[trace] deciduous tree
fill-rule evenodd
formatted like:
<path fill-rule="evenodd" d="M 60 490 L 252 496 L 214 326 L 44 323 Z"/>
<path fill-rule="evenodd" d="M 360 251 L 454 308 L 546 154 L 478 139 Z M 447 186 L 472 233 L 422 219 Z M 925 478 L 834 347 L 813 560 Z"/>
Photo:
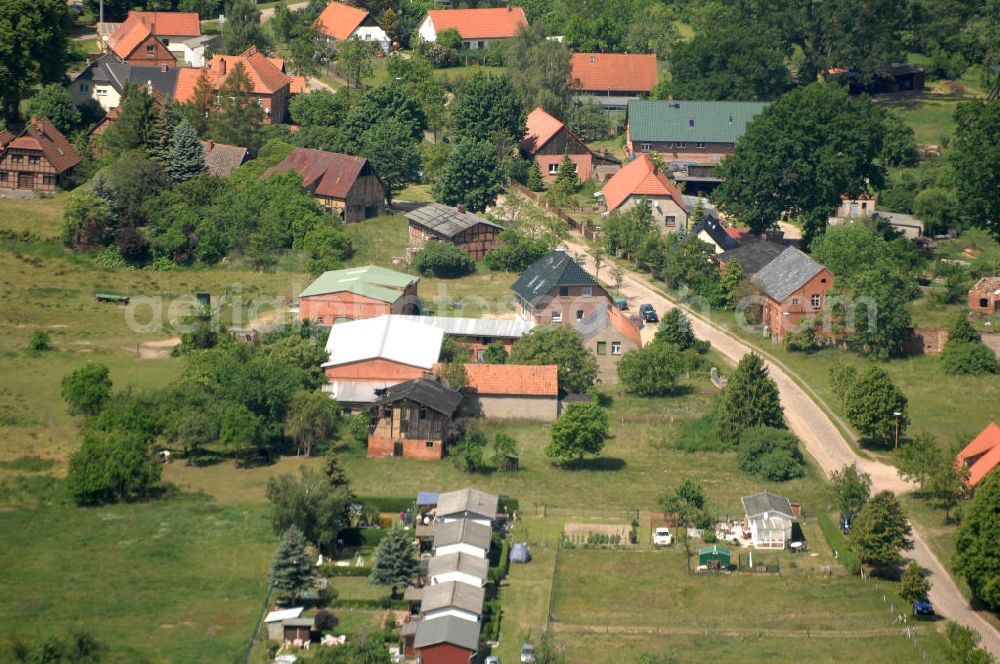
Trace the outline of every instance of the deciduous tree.
<path fill-rule="evenodd" d="M 162 467 L 150 454 L 147 443 L 140 437 L 119 431 L 105 432 L 87 431 L 78 450 L 71 455 L 67 477 L 67 490 L 78 505 L 95 505 L 132 500 L 146 496 L 159 481 Z"/>
<path fill-rule="evenodd" d="M 640 349 L 631 350 L 623 355 L 619 361 L 617 371 L 626 392 L 643 396 L 661 396 L 669 394 L 675 389 L 677 380 L 684 369 L 684 361 L 676 346 L 665 343 L 651 343 Z"/>
<path fill-rule="evenodd" d="M 551 428 L 551 439 L 545 451 L 547 457 L 557 462 L 580 461 L 587 454 L 595 455 L 600 453 L 609 435 L 607 412 L 596 403 L 576 403 L 570 404 Z"/>
<path fill-rule="evenodd" d="M 374 70 L 375 50 L 374 43 L 363 40 L 356 36 L 354 36 L 340 44 L 337 50 L 337 67 L 346 73 L 349 85 L 353 80 L 354 87 L 359 87 L 363 78 L 372 74 Z"/>
<path fill-rule="evenodd" d="M 805 462 L 799 446 L 799 439 L 789 431 L 770 427 L 754 427 L 744 431 L 739 438 L 738 453 L 740 468 L 745 472 L 762 477 L 770 481 L 785 481 L 805 475 Z"/>
<path fill-rule="evenodd" d="M 272 522 L 275 532 L 282 533 L 293 525 L 300 529 L 308 541 L 314 543 L 322 550 L 328 550 L 336 541 L 338 532 L 349 525 L 349 508 L 354 498 L 349 488 L 344 485 L 334 485 L 324 473 L 302 465 L 298 479 L 288 473 L 270 479 L 266 488 L 266 496 L 272 504 Z"/>
<path fill-rule="evenodd" d="M 331 440 L 335 435 L 340 419 L 340 407 L 324 392 L 303 390 L 294 394 L 288 407 L 285 422 L 285 433 L 296 443 L 298 450 L 306 456 L 311 456 L 313 448 Z"/>
<path fill-rule="evenodd" d="M 978 100 L 961 103 L 955 110 L 956 131 L 954 145 L 949 158 L 955 172 L 955 187 L 958 198 L 962 203 L 961 212 L 963 220 L 967 226 L 990 229 L 994 236 L 1000 238 L 1000 198 L 995 193 L 1000 190 L 1000 110 L 999 104 Z"/>
<path fill-rule="evenodd" d="M 360 138 L 360 153 L 369 160 L 385 187 L 387 200 L 391 202 L 394 196 L 408 183 L 416 180 L 421 162 L 417 145 L 413 140 L 411 131 L 397 119 L 391 117 L 370 128 Z"/>
<path fill-rule="evenodd" d="M 246 147 L 257 150 L 260 127 L 265 117 L 265 111 L 257 102 L 253 94 L 253 83 L 242 62 L 237 62 L 230 71 L 219 90 L 219 96 L 221 100 L 220 111 L 214 116 L 211 128 L 212 136 L 222 143 Z"/>
<path fill-rule="evenodd" d="M 74 105 L 70 93 L 64 86 L 57 83 L 51 83 L 41 87 L 29 104 L 28 109 L 29 116 L 40 120 L 47 117 L 60 132 L 68 136 L 76 129 L 81 120 L 81 115 Z"/>
<path fill-rule="evenodd" d="M 859 375 L 847 392 L 845 402 L 845 416 L 862 437 L 883 444 L 891 443 L 895 438 L 898 418 L 899 433 L 901 437 L 909 423 L 908 400 L 883 369 L 877 366 L 871 366 Z M 897 419 L 894 413 L 900 413 Z"/>
<path fill-rule="evenodd" d="M 898 565 L 902 562 L 901 551 L 911 549 L 914 545 L 910 538 L 911 528 L 895 495 L 889 491 L 883 491 L 874 495 L 854 518 L 851 529 L 851 541 L 852 549 L 864 563 L 877 567 L 886 567 Z"/>
<path fill-rule="evenodd" d="M 0 4 L 0 99 L 3 105 L 2 116 L 8 120 L 19 120 L 19 103 L 39 84 L 61 82 L 66 69 L 71 21 L 68 4 L 59 0 L 7 0 Z"/>
<path fill-rule="evenodd" d="M 991 472 L 977 485 L 975 494 L 969 504 L 965 507 L 962 522 L 955 536 L 956 553 L 954 559 L 955 570 L 965 578 L 974 596 L 993 609 L 1000 608 L 1000 519 L 996 518 L 1000 510 L 1000 473 Z"/>
<path fill-rule="evenodd" d="M 513 344 L 511 358 L 512 364 L 545 365 L 558 365 L 559 389 L 566 393 L 582 393 L 592 386 L 598 372 L 596 360 L 593 354 L 584 347 L 579 333 L 571 327 L 560 325 L 536 327 Z"/>
<path fill-rule="evenodd" d="M 64 376 L 62 380 L 62 399 L 67 402 L 71 413 L 92 416 L 100 412 L 109 399 L 112 386 L 108 366 L 101 364 L 93 363 L 76 370 Z"/>
<path fill-rule="evenodd" d="M 261 26 L 261 13 L 257 8 L 255 0 L 229 0 L 226 5 L 225 14 L 226 20 L 223 26 L 223 51 L 229 55 L 238 55 L 251 46 L 255 46 L 262 51 L 266 51 L 268 43 Z"/>
<path fill-rule="evenodd" d="M 841 512 L 855 515 L 859 513 L 869 499 L 872 485 L 871 475 L 858 469 L 857 465 L 853 463 L 830 473 L 830 482 L 837 500 L 837 504 Z"/>
<path fill-rule="evenodd" d="M 916 562 L 911 562 L 905 569 L 901 579 L 899 595 L 906 601 L 911 603 L 919 599 L 926 598 L 930 591 L 931 585 L 930 581 L 926 577 L 923 569 Z"/>
<path fill-rule="evenodd" d="M 517 91 L 524 109 L 542 108 L 559 119 L 567 119 L 572 98 L 568 85 L 570 77 L 570 52 L 563 44 L 550 40 L 538 29 L 524 25 L 507 46 L 505 60 L 511 81 Z"/>
<path fill-rule="evenodd" d="M 499 133 L 519 141 L 524 134 L 524 111 L 518 98 L 516 90 L 507 76 L 486 75 L 480 72 L 469 79 L 459 92 L 451 107 L 452 129 L 456 138 L 480 141 L 493 141 Z"/>
<path fill-rule="evenodd" d="M 479 212 L 494 204 L 498 195 L 502 191 L 501 172 L 497 159 L 496 150 L 492 144 L 484 141 L 463 141 L 453 147 L 451 155 L 439 180 L 433 186 L 434 200 L 449 205 L 465 205 L 470 211 Z"/>

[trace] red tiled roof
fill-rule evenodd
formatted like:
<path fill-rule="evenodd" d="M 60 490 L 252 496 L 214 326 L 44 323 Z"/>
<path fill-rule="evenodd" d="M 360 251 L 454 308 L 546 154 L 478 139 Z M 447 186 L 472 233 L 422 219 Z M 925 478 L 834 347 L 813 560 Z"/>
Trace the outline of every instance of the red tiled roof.
<path fill-rule="evenodd" d="M 750 233 L 750 229 L 748 228 L 725 227 L 724 230 L 728 236 L 735 240 L 738 244 L 743 245 L 750 241 L 752 241 L 753 237 Z"/>
<path fill-rule="evenodd" d="M 463 39 L 493 39 L 514 37 L 520 26 L 528 23 L 522 7 L 502 8 L 491 8 L 429 10 L 428 15 L 432 21 L 436 32 L 455 28 Z"/>
<path fill-rule="evenodd" d="M 120 58 L 124 59 L 130 56 L 136 48 L 152 34 L 150 27 L 142 22 L 135 22 L 129 25 L 123 23 L 121 28 L 109 39 L 109 44 L 113 52 Z"/>
<path fill-rule="evenodd" d="M 657 82 L 656 56 L 652 54 L 581 53 L 571 55 L 571 65 L 570 88 L 578 90 L 603 91 L 651 91 Z"/>
<path fill-rule="evenodd" d="M 303 176 L 303 186 L 312 189 L 316 195 L 333 198 L 346 199 L 351 188 L 368 162 L 365 158 L 307 148 L 295 148 L 286 158 L 264 173 L 264 177 L 274 174 L 294 170 Z"/>
<path fill-rule="evenodd" d="M 331 2 L 324 9 L 316 20 L 316 27 L 324 34 L 337 40 L 347 40 L 369 15 L 367 11 L 338 2 Z"/>
<path fill-rule="evenodd" d="M 684 209 L 684 203 L 680 192 L 661 170 L 656 169 L 649 157 L 644 153 L 639 153 L 636 158 L 625 165 L 607 182 L 603 190 L 605 200 L 608 211 L 616 209 L 632 195 L 643 196 L 670 196 L 677 205 Z"/>
<path fill-rule="evenodd" d="M 642 342 L 640 332 L 637 326 L 617 308 L 609 306 L 609 319 L 616 329 L 624 335 L 634 344 L 636 348 L 642 348 Z"/>
<path fill-rule="evenodd" d="M 978 436 L 959 452 L 955 463 L 966 465 L 969 473 L 967 481 L 968 486 L 975 487 L 986 475 L 1000 464 L 1000 425 L 992 421 Z"/>
<path fill-rule="evenodd" d="M 81 160 L 70 142 L 48 119 L 33 120 L 17 135 L 5 130 L 0 136 L 0 150 L 5 151 L 10 147 L 41 151 L 58 175 L 77 165 Z"/>
<path fill-rule="evenodd" d="M 192 37 L 201 36 L 200 19 L 197 12 L 167 12 L 145 11 L 130 11 L 123 25 L 127 24 L 131 21 L 140 21 L 152 27 L 152 34 L 159 36 L 171 36 Z"/>
<path fill-rule="evenodd" d="M 305 78 L 304 76 L 290 76 L 291 81 L 289 93 L 293 95 L 298 94 L 303 94 L 307 92 L 307 88 Z"/>
<path fill-rule="evenodd" d="M 205 68 L 181 68 L 178 73 L 174 97 L 180 103 L 185 103 L 191 100 L 199 77 L 204 70 L 211 81 L 213 89 L 218 89 L 237 64 L 242 63 L 246 72 L 252 83 L 254 93 L 263 95 L 272 94 L 287 85 L 291 88 L 295 79 L 283 73 L 273 61 L 257 51 L 256 47 L 251 47 L 238 56 L 214 55 Z"/>
<path fill-rule="evenodd" d="M 554 365 L 519 365 L 497 364 L 470 364 L 464 364 L 468 387 L 481 394 L 495 394 L 525 396 L 558 396 L 558 367 Z"/>
<path fill-rule="evenodd" d="M 180 103 L 186 103 L 193 99 L 195 87 L 202 72 L 207 72 L 208 70 L 201 68 L 191 68 L 179 68 L 177 74 L 177 79 L 174 97 Z M 209 77 L 214 87 L 218 81 L 209 72 Z"/>
<path fill-rule="evenodd" d="M 526 133 L 520 144 L 522 150 L 532 154 L 537 152 L 565 126 L 561 121 L 549 114 L 540 107 L 536 107 L 526 118 Z"/>

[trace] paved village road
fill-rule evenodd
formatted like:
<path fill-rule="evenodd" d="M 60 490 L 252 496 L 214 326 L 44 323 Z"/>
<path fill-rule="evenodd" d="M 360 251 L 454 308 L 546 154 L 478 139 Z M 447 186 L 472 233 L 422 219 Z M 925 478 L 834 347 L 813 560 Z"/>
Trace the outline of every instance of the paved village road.
<path fill-rule="evenodd" d="M 269 7 L 261 10 L 261 15 L 260 19 L 261 23 L 267 22 L 274 17 L 275 11 L 275 7 Z M 296 11 L 307 7 L 309 3 L 307 2 L 300 2 L 287 5 L 287 8 L 291 11 Z"/>
<path fill-rule="evenodd" d="M 874 490 L 890 490 L 896 493 L 911 491 L 914 486 L 899 477 L 894 467 L 858 456 L 825 412 L 813 399 L 780 365 L 767 361 L 769 372 L 778 386 L 788 426 L 803 442 L 805 448 L 826 474 L 853 463 L 871 475 Z M 940 615 L 975 629 L 982 637 L 982 643 L 996 658 L 1000 659 L 1000 633 L 978 613 L 972 610 L 943 565 L 930 550 L 918 529 L 914 525 L 914 548 L 908 555 L 927 571 L 933 586 L 929 597 Z M 687 309 L 695 334 L 735 363 L 751 349 L 746 343 Z M 678 305 L 650 285 L 643 276 L 628 269 L 622 285 L 622 295 L 641 303 L 650 303 L 661 313 Z M 585 266 L 593 274 L 594 263 L 587 247 L 574 239 L 565 243 L 571 254 L 585 257 Z M 644 341 L 653 334 L 653 330 L 648 327 L 643 330 Z"/>

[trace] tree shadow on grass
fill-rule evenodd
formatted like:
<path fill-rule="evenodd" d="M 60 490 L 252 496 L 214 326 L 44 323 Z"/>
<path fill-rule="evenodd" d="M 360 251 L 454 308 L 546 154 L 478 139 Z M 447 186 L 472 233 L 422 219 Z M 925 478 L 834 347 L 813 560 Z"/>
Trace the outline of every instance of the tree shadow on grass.
<path fill-rule="evenodd" d="M 617 457 L 596 457 L 571 461 L 563 464 L 563 468 L 570 470 L 603 471 L 617 471 L 623 469 L 626 464 L 625 460 Z"/>

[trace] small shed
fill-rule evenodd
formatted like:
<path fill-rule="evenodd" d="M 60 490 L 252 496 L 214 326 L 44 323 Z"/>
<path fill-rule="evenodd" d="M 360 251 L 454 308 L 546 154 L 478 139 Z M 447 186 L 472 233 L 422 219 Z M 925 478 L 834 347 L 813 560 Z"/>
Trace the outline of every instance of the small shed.
<path fill-rule="evenodd" d="M 531 561 L 531 554 L 527 542 L 522 542 L 520 543 L 514 543 L 510 551 L 509 558 L 510 562 L 515 563 L 525 564 Z"/>
<path fill-rule="evenodd" d="M 314 620 L 312 617 L 304 618 L 301 617 L 297 618 L 283 620 L 281 624 L 283 629 L 283 640 L 291 642 L 298 640 L 308 642 L 311 638 L 311 634 L 314 624 Z"/>
<path fill-rule="evenodd" d="M 304 611 L 304 607 L 293 607 L 295 608 L 282 609 L 269 612 L 264 619 L 264 623 L 267 627 L 268 639 L 274 641 L 284 641 L 283 621 L 300 618 Z"/>
<path fill-rule="evenodd" d="M 698 566 L 709 571 L 722 571 L 731 569 L 732 554 L 729 548 L 717 545 L 712 545 L 699 548 Z"/>

